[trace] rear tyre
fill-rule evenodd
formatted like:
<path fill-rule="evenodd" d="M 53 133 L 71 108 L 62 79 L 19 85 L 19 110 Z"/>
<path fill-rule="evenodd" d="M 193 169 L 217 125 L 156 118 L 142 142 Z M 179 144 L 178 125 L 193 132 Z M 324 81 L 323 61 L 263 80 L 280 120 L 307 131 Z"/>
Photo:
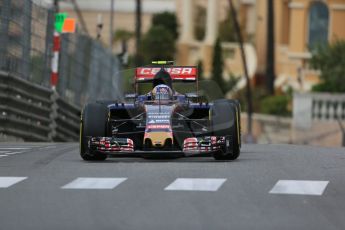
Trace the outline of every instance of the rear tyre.
<path fill-rule="evenodd" d="M 107 156 L 90 150 L 88 146 L 88 137 L 103 137 L 107 136 L 107 125 L 108 109 L 106 105 L 95 103 L 91 103 L 86 105 L 82 113 L 82 118 L 80 128 L 80 155 L 83 160 L 90 161 L 101 161 L 106 160 Z"/>
<path fill-rule="evenodd" d="M 240 137 L 239 116 L 239 112 L 236 104 L 235 104 L 230 100 L 223 99 L 219 100 L 216 100 L 213 105 L 211 109 L 211 124 L 214 137 L 215 136 L 225 136 L 226 138 L 227 146 L 216 152 L 213 155 L 216 160 L 234 160 L 238 158 L 240 154 Z"/>

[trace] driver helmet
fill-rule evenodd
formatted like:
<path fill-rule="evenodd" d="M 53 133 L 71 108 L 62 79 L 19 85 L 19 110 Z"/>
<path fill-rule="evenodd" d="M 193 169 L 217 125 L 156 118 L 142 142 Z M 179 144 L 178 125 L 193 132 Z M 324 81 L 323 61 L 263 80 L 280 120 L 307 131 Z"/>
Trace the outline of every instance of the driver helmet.
<path fill-rule="evenodd" d="M 155 100 L 171 100 L 173 97 L 173 93 L 170 87 L 166 85 L 162 84 L 155 86 L 154 89 L 152 91 L 152 99 Z"/>

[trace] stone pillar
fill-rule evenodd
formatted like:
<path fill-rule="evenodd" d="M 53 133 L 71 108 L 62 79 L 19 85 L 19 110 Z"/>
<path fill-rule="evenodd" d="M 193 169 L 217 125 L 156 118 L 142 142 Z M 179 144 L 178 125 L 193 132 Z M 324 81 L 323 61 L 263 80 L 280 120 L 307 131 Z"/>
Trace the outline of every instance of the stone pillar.
<path fill-rule="evenodd" d="M 208 0 L 207 5 L 207 11 L 206 28 L 206 32 L 204 40 L 203 51 L 203 59 L 204 75 L 207 77 L 213 77 L 211 76 L 210 76 L 212 69 L 213 45 L 214 46 L 216 40 L 218 35 L 218 7 L 219 1 L 217 0 Z"/>
<path fill-rule="evenodd" d="M 178 51 L 177 64 L 182 65 L 189 65 L 193 63 L 189 63 L 190 44 L 194 41 L 194 29 L 193 0 L 183 0 L 181 1 L 180 1 L 182 5 L 182 13 L 181 28 L 182 26 L 178 47 Z"/>
<path fill-rule="evenodd" d="M 183 5 L 182 10 L 183 11 L 182 20 L 182 31 L 180 39 L 180 43 L 189 43 L 192 39 L 193 41 L 193 33 L 194 29 L 193 22 L 193 0 L 184 0 L 182 1 Z"/>
<path fill-rule="evenodd" d="M 204 42 L 207 44 L 212 45 L 214 45 L 216 39 L 218 34 L 218 4 L 216 3 L 220 3 L 216 0 L 208 0 L 207 9 L 207 14 L 206 29 L 206 33 Z"/>

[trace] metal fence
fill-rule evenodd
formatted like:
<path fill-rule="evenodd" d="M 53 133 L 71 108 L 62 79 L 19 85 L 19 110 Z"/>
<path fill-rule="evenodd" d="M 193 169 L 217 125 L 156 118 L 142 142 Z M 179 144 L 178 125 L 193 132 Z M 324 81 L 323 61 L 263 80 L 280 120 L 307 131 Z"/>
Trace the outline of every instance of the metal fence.
<path fill-rule="evenodd" d="M 57 89 L 61 96 L 77 104 L 82 104 L 99 99 L 119 99 L 122 93 L 121 88 L 122 83 L 121 79 L 120 64 L 118 58 L 112 55 L 109 50 L 104 49 L 101 44 L 84 35 L 78 34 L 63 34 L 61 37 L 61 46 L 59 72 L 59 83 Z"/>
<path fill-rule="evenodd" d="M 53 41 L 54 19 L 54 13 L 52 9 L 45 8 L 32 2 L 31 0 L 0 0 L 0 70 L 4 71 L 42 86 L 49 88 L 50 80 L 50 70 Z M 117 57 L 104 47 L 97 41 L 87 36 L 76 33 L 77 34 L 63 34 L 61 41 L 60 61 L 59 66 L 59 79 L 57 90 L 60 96 L 69 102 L 79 106 L 87 102 L 99 99 L 118 99 L 121 94 L 121 84 L 120 65 Z"/>
<path fill-rule="evenodd" d="M 53 30 L 53 11 L 48 9 L 43 8 L 34 4 L 29 0 L 0 0 L 0 70 L 7 71 L 30 81 L 41 85 L 48 86 L 49 80 L 50 62 L 50 58 Z"/>

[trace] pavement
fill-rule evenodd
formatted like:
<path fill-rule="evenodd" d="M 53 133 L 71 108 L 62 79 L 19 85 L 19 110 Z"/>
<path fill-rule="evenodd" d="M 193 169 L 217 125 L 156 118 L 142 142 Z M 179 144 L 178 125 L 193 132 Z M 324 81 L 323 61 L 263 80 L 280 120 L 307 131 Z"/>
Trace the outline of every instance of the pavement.
<path fill-rule="evenodd" d="M 132 158 L 112 158 L 102 162 L 84 162 L 79 156 L 77 143 L 0 143 L 0 230 L 23 229 L 113 229 L 180 229 L 314 229 L 345 229 L 345 149 L 286 145 L 244 145 L 239 159 L 232 162 L 215 161 L 211 158 L 186 158 L 163 160 Z"/>

